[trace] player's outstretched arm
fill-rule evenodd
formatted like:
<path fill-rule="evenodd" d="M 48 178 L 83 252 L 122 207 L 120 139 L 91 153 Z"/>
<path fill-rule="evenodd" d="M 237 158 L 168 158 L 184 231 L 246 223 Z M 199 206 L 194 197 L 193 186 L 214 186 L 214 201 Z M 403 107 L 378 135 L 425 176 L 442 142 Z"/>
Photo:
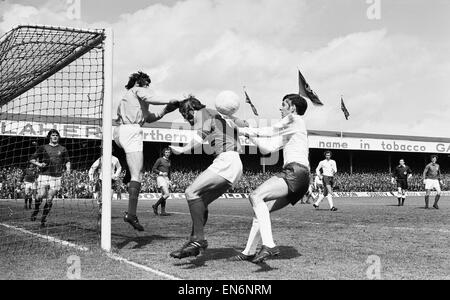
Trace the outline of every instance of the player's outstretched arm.
<path fill-rule="evenodd" d="M 242 128 L 247 128 L 249 127 L 249 123 L 245 120 L 243 120 L 239 118 L 232 116 L 228 118 L 233 121 L 236 125 L 237 127 Z"/>
<path fill-rule="evenodd" d="M 152 123 L 157 121 L 161 119 L 167 114 L 172 112 L 179 108 L 179 101 L 177 100 L 171 100 L 161 111 L 157 113 L 153 113 L 149 111 L 147 113 L 145 117 L 145 122 L 148 123 Z"/>
<path fill-rule="evenodd" d="M 251 141 L 259 148 L 262 153 L 263 154 L 267 154 L 275 152 L 279 150 L 284 147 L 283 139 L 282 137 L 268 138 L 262 137 L 264 138 L 253 137 L 249 137 L 250 141 Z"/>
<path fill-rule="evenodd" d="M 136 91 L 136 96 L 140 99 L 149 104 L 156 105 L 166 105 L 172 102 L 178 100 L 165 100 L 159 99 L 159 97 L 154 93 L 152 89 L 140 87 Z"/>

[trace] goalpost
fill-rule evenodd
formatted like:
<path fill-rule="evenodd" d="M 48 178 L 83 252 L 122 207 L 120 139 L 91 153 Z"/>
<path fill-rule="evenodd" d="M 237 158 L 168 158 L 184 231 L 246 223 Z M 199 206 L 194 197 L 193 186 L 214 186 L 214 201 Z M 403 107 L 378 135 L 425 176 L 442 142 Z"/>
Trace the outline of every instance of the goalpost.
<path fill-rule="evenodd" d="M 113 31 L 109 29 L 92 30 L 35 25 L 15 27 L 0 38 L 0 244 L 0 249 L 31 247 L 42 242 L 42 237 L 49 237 L 48 241 L 69 240 L 83 244 L 100 244 L 105 251 L 111 251 L 111 191 L 113 56 Z M 61 189 L 48 206 L 44 199 L 41 207 L 35 208 L 38 203 L 34 198 L 32 207 L 24 206 L 24 198 L 30 198 L 32 185 L 25 183 L 23 175 L 27 174 L 31 158 L 41 159 L 34 156 L 37 150 L 48 143 L 47 132 L 51 129 L 59 130 L 60 144 L 68 150 L 72 172 L 61 176 Z M 102 155 L 102 205 L 101 222 L 97 219 L 98 205 L 92 198 L 92 192 L 87 179 L 87 171 L 92 163 Z M 33 222 L 30 218 L 31 213 L 39 208 L 39 218 L 46 208 L 49 213 L 46 222 Z M 98 224 L 101 223 L 101 239 L 98 235 Z M 38 174 L 46 171 L 39 168 Z M 41 181 L 39 189 L 43 186 Z"/>

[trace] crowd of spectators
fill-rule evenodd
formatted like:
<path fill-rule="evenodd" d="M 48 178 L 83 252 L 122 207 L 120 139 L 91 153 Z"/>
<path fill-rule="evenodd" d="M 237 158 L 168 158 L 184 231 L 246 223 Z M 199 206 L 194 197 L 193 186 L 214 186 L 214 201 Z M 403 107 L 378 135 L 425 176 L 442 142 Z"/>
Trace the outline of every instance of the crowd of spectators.
<path fill-rule="evenodd" d="M 383 192 L 396 190 L 396 185 L 391 183 L 391 175 L 388 173 L 375 172 L 373 173 L 338 173 L 335 179 L 335 183 L 334 190 L 338 192 Z M 92 198 L 93 183 L 89 181 L 88 170 L 73 170 L 70 175 L 64 175 L 62 179 L 62 189 L 59 196 L 69 198 Z M 0 199 L 15 199 L 23 197 L 23 170 L 16 168 L 0 168 Z M 263 182 L 274 175 L 276 173 L 269 171 L 264 173 L 260 171 L 245 171 L 243 176 L 236 186 L 230 189 L 229 192 L 240 193 L 249 193 L 254 190 Z M 185 190 L 202 171 L 198 170 L 184 168 L 172 171 L 171 177 L 172 187 L 171 192 L 176 193 L 183 193 Z M 158 192 L 156 184 L 156 176 L 150 171 L 145 171 L 142 185 L 141 193 L 154 193 Z M 422 174 L 414 174 L 409 182 L 409 191 L 423 191 L 424 189 Z M 444 183 L 443 190 L 449 190 L 450 184 L 450 173 L 443 176 Z M 120 178 L 117 190 L 124 193 L 128 190 Z M 123 172 L 121 178 L 123 178 Z"/>

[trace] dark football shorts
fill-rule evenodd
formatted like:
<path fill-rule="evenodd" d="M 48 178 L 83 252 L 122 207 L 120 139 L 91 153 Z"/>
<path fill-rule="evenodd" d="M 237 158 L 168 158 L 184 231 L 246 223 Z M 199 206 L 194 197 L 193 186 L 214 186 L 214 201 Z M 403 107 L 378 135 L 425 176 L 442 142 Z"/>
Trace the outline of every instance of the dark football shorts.
<path fill-rule="evenodd" d="M 325 188 L 328 184 L 329 185 L 332 187 L 334 186 L 334 177 L 328 176 L 323 176 L 323 184 Z"/>
<path fill-rule="evenodd" d="M 95 185 L 95 192 L 101 192 L 102 188 L 102 180 L 98 179 Z M 114 189 L 115 189 L 116 184 L 116 180 L 113 180 L 112 178 L 111 183 L 111 188 Z"/>
<path fill-rule="evenodd" d="M 300 201 L 307 192 L 309 187 L 310 180 L 310 176 L 309 169 L 305 166 L 298 163 L 289 163 L 283 168 L 282 172 L 276 175 L 278 177 L 284 179 L 288 186 L 289 191 L 287 197 L 291 205 L 295 205 L 299 201 Z"/>
<path fill-rule="evenodd" d="M 407 190 L 408 188 L 408 186 L 407 179 L 397 179 L 397 187 L 403 189 L 403 190 Z"/>

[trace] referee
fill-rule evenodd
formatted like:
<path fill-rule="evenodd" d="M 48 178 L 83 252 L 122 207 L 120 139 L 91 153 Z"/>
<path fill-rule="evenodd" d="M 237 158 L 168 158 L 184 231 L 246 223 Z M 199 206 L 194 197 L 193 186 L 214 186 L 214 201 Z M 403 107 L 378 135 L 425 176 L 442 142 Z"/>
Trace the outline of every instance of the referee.
<path fill-rule="evenodd" d="M 398 193 L 398 206 L 403 206 L 406 198 L 406 193 L 408 189 L 408 181 L 412 176 L 412 172 L 409 166 L 406 165 L 404 159 L 400 159 L 399 161 L 399 165 L 394 169 L 391 180 L 392 184 L 397 183 Z"/>

